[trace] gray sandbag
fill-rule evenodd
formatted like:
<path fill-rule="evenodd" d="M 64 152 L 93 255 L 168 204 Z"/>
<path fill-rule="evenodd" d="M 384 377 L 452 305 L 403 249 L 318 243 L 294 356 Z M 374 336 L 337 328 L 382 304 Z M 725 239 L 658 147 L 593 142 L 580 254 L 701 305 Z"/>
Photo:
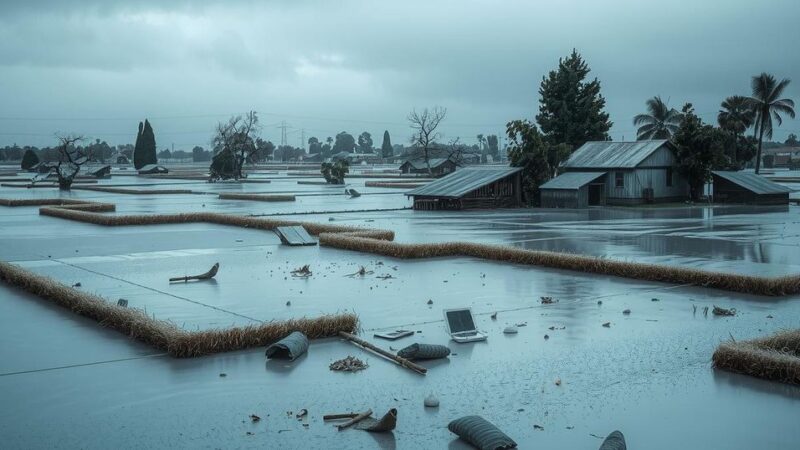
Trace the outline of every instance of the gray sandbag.
<path fill-rule="evenodd" d="M 517 448 L 517 443 L 491 423 L 479 416 L 467 416 L 451 421 L 448 425 L 448 429 L 457 435 L 463 440 L 471 444 L 480 450 L 504 450 Z"/>
<path fill-rule="evenodd" d="M 427 344 L 421 344 L 415 343 L 404 348 L 397 352 L 397 355 L 406 359 L 412 360 L 417 359 L 438 359 L 447 357 L 451 352 L 448 346 Z"/>
<path fill-rule="evenodd" d="M 301 332 L 296 331 L 277 342 L 274 343 L 267 347 L 266 354 L 267 359 L 278 358 L 293 360 L 297 358 L 306 352 L 309 345 L 307 337 Z"/>
<path fill-rule="evenodd" d="M 626 450 L 626 444 L 624 436 L 620 431 L 614 431 L 608 435 L 602 444 L 599 450 Z"/>
<path fill-rule="evenodd" d="M 388 432 L 392 431 L 396 428 L 397 414 L 397 409 L 391 408 L 380 420 L 368 417 L 358 422 L 355 426 L 358 429 L 373 432 Z"/>

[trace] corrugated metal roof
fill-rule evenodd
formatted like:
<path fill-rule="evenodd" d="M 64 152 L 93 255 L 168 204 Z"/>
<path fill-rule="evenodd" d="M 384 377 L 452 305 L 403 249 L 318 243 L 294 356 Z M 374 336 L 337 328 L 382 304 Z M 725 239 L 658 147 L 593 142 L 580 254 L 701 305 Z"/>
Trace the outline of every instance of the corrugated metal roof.
<path fill-rule="evenodd" d="M 713 171 L 713 174 L 721 177 L 746 189 L 757 194 L 776 194 L 793 192 L 793 190 L 785 186 L 776 183 L 754 173 L 744 172 L 722 171 Z"/>
<path fill-rule="evenodd" d="M 471 167 L 458 170 L 444 177 L 406 193 L 409 196 L 430 196 L 454 198 L 458 198 L 476 189 L 515 173 L 521 170 L 521 168 L 513 167 Z"/>
<path fill-rule="evenodd" d="M 540 186 L 540 189 L 555 189 L 576 190 L 604 175 L 608 172 L 566 172 L 552 179 Z"/>
<path fill-rule="evenodd" d="M 423 159 L 408 159 L 403 163 L 408 162 L 414 169 L 421 170 L 427 170 L 427 165 Z M 431 169 L 435 168 L 449 160 L 446 158 L 433 158 L 429 160 Z"/>
<path fill-rule="evenodd" d="M 659 148 L 669 142 L 665 140 L 643 140 L 645 141 L 627 142 L 593 141 L 586 143 L 575 151 L 562 167 L 577 169 L 584 168 L 634 168 Z"/>

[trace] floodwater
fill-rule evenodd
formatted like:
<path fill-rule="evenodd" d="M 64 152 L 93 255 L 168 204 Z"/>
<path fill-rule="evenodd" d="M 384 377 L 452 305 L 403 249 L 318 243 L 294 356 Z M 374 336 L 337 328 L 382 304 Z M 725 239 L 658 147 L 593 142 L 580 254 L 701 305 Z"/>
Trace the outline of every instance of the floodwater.
<path fill-rule="evenodd" d="M 37 207 L 0 208 L 0 258 L 110 299 L 127 298 L 130 304 L 189 329 L 219 327 L 348 310 L 360 315 L 363 336 L 388 350 L 419 342 L 449 345 L 453 353 L 448 360 L 425 363 L 429 373 L 423 377 L 337 339 L 314 341 L 307 355 L 294 362 L 264 361 L 263 348 L 179 361 L 18 290 L 0 286 L 0 431 L 4 448 L 426 448 L 468 448 L 445 428 L 449 420 L 476 413 L 496 424 L 524 448 L 595 449 L 614 428 L 625 433 L 629 448 L 788 449 L 797 448 L 800 388 L 712 370 L 709 360 L 717 343 L 730 338 L 745 339 L 796 326 L 800 311 L 800 297 L 773 299 L 686 286 L 677 286 L 462 258 L 406 261 L 321 247 L 282 247 L 274 233 L 208 224 L 164 225 L 107 228 L 38 215 Z M 796 273 L 800 265 L 798 207 L 768 208 L 739 207 L 662 209 L 520 210 L 444 213 L 395 210 L 409 205 L 402 190 L 367 188 L 356 178 L 351 186 L 366 194 L 354 200 L 329 188 L 276 177 L 272 183 L 239 185 L 147 180 L 155 188 L 185 187 L 196 191 L 291 192 L 304 195 L 292 204 L 221 200 L 210 194 L 139 196 L 74 190 L 70 197 L 116 202 L 119 214 L 180 212 L 208 210 L 238 214 L 304 213 L 291 218 L 394 229 L 402 243 L 465 240 L 589 254 L 605 257 L 765 274 Z M 399 408 L 398 428 L 388 436 L 354 430 L 338 431 L 321 419 L 322 414 L 371 409 L 379 416 L 392 407 Z M 471 306 L 479 328 L 489 335 L 488 342 L 469 344 L 448 343 L 441 309 Z M 366 360 L 370 367 L 359 373 L 330 372 L 327 364 L 349 354 Z M 169 284 L 169 277 L 203 272 L 220 261 L 220 274 L 211 282 Z M 60 194 L 53 189 L 0 188 L 0 197 L 52 197 Z M 392 343 L 371 338 L 373 332 L 401 327 L 419 332 Z M 738 316 L 721 318 L 701 313 L 713 305 L 738 308 Z M 307 263 L 315 274 L 306 280 L 292 277 L 289 271 Z M 439 397 L 442 406 L 432 410 L 421 405 L 430 392 Z M 100 184 L 133 184 L 137 177 L 115 177 Z M 504 327 L 521 323 L 518 335 L 503 335 Z M 361 265 L 374 272 L 364 277 L 350 277 Z M 292 413 L 306 407 L 309 417 L 299 422 Z M 559 303 L 542 306 L 539 296 L 553 296 Z M 252 424 L 248 415 L 257 413 L 263 420 Z"/>

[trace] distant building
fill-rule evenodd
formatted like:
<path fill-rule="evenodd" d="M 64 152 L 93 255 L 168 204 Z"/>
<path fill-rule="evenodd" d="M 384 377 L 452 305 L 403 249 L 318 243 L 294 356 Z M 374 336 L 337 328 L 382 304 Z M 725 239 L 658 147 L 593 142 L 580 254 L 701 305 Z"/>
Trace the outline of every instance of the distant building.
<path fill-rule="evenodd" d="M 459 210 L 464 209 L 516 207 L 521 205 L 521 168 L 507 167 L 467 167 L 459 170 L 409 192 L 405 195 L 413 198 L 413 206 L 415 210 Z"/>
<path fill-rule="evenodd" d="M 789 201 L 789 193 L 793 191 L 785 186 L 773 182 L 757 174 L 748 172 L 714 171 L 712 175 L 712 182 L 713 202 L 718 203 L 729 203 L 771 205 L 786 205 Z"/>
<path fill-rule="evenodd" d="M 678 173 L 674 146 L 668 140 L 646 140 L 633 142 L 620 142 L 600 141 L 588 142 L 575 151 L 561 167 L 562 174 L 540 186 L 541 206 L 551 208 L 581 208 L 598 205 L 630 205 L 659 202 L 683 201 L 690 196 L 689 185 L 686 178 Z"/>
<path fill-rule="evenodd" d="M 457 170 L 457 164 L 449 158 L 437 158 L 429 160 L 431 175 L 435 177 L 441 177 Z M 402 174 L 428 174 L 428 165 L 423 158 L 416 158 L 412 159 L 408 159 L 401 164 L 399 169 Z"/>

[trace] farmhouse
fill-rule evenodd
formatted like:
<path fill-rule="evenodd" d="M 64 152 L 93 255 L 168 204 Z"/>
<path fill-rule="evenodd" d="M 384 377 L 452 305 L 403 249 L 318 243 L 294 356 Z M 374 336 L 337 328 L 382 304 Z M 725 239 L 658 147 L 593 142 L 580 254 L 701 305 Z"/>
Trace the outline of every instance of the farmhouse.
<path fill-rule="evenodd" d="M 410 191 L 406 195 L 412 197 L 415 210 L 451 210 L 514 207 L 521 205 L 521 168 L 501 167 L 470 167 L 461 169 L 428 184 Z"/>
<path fill-rule="evenodd" d="M 457 165 L 451 158 L 433 158 L 429 160 L 431 175 L 435 177 L 440 177 L 456 171 Z M 408 159 L 400 165 L 399 170 L 404 174 L 428 174 L 428 165 L 423 158 L 415 158 L 411 159 Z"/>
<path fill-rule="evenodd" d="M 792 190 L 785 186 L 773 182 L 761 176 L 754 173 L 726 171 L 714 171 L 712 175 L 713 189 L 713 200 L 717 203 L 733 203 L 767 205 L 785 205 L 789 203 L 789 194 Z"/>
<path fill-rule="evenodd" d="M 689 186 L 687 180 L 677 172 L 677 162 L 672 144 L 665 140 L 648 140 L 632 142 L 618 142 L 602 141 L 588 142 L 575 151 L 561 167 L 562 174 L 540 186 L 542 206 L 550 208 L 581 208 L 597 205 L 628 205 L 659 202 L 681 201 L 689 197 Z"/>

